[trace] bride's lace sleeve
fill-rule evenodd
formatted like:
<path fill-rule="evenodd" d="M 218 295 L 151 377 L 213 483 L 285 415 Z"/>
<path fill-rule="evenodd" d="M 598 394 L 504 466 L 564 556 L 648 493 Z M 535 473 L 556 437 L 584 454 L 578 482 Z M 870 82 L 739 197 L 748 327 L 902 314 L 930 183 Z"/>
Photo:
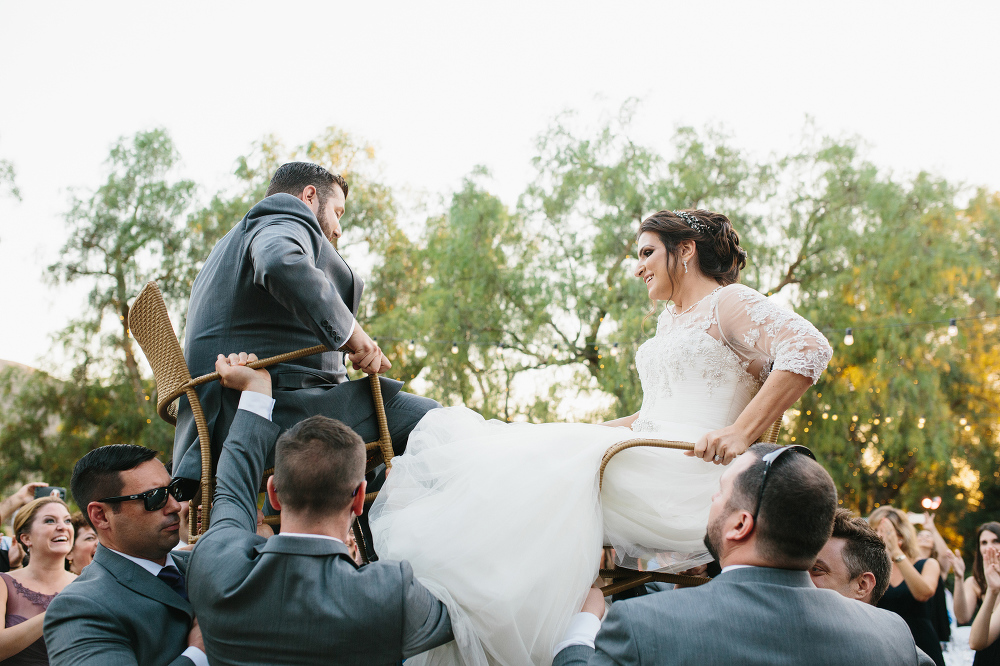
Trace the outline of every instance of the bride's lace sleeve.
<path fill-rule="evenodd" d="M 811 323 L 799 315 L 771 302 L 758 292 L 746 286 L 736 284 L 720 290 L 717 308 L 717 320 L 722 340 L 740 356 L 749 372 L 763 381 L 773 370 L 784 370 L 808 377 L 816 383 L 832 357 L 832 348 L 823 334 Z"/>

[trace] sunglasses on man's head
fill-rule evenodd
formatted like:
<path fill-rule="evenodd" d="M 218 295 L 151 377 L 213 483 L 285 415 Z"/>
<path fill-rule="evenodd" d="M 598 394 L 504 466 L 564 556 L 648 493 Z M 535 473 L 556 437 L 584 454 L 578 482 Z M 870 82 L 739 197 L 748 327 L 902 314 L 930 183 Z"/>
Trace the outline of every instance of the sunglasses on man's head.
<path fill-rule="evenodd" d="M 755 524 L 757 519 L 768 477 L 768 473 L 777 460 L 786 452 L 791 451 L 801 453 L 814 460 L 816 459 L 814 454 L 807 447 L 800 445 L 787 445 L 763 455 L 761 459 L 765 465 L 761 484 L 757 498 L 756 508 L 753 514 L 753 520 Z"/>
<path fill-rule="evenodd" d="M 173 496 L 178 502 L 188 501 L 194 498 L 200 484 L 199 480 L 178 478 L 173 480 L 166 486 L 149 490 L 138 494 L 105 498 L 95 501 L 102 502 L 122 502 L 143 499 L 145 511 L 156 511 L 161 509 L 166 505 L 169 495 Z"/>

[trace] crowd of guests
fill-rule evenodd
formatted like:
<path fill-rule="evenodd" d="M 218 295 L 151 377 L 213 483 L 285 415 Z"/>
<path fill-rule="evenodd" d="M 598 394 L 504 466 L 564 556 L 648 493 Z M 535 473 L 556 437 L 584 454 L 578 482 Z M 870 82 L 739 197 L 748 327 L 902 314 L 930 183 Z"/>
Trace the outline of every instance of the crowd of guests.
<path fill-rule="evenodd" d="M 152 450 L 132 445 L 103 446 L 77 462 L 72 481 L 73 498 L 87 513 L 73 515 L 59 497 L 32 498 L 37 484 L 28 484 L 0 505 L 12 515 L 13 538 L 0 592 L 6 625 L 0 633 L 0 665 L 209 664 L 394 663 L 454 639 L 446 606 L 417 581 L 407 563 L 378 561 L 360 567 L 349 534 L 365 500 L 364 446 L 358 436 L 340 422 L 316 416 L 281 434 L 270 420 L 270 379 L 237 365 L 222 374 L 228 386 L 244 391 L 219 466 L 212 527 L 194 550 L 185 549 L 187 505 L 196 488 L 171 476 Z M 879 507 L 866 520 L 838 507 L 832 479 L 804 448 L 755 445 L 727 468 L 711 509 L 706 544 L 722 568 L 708 585 L 648 594 L 608 605 L 599 589 L 593 589 L 553 656 L 556 666 L 616 663 L 815 663 L 944 664 L 941 646 L 949 627 L 944 586 L 949 571 L 955 571 L 954 614 L 959 623 L 973 622 L 969 638 L 979 664 L 999 663 L 1000 522 L 981 526 L 969 578 L 960 554 L 949 550 L 928 515 L 919 534 L 907 514 L 893 507 Z M 273 537 L 256 506 L 266 450 L 276 447 L 275 472 L 266 485 L 269 500 L 282 511 L 282 533 Z"/>

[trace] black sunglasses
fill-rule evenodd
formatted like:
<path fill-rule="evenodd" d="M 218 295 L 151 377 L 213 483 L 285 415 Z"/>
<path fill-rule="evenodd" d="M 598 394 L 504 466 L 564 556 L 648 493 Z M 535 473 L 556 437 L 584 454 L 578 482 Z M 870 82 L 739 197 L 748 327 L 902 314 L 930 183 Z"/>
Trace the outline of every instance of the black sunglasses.
<path fill-rule="evenodd" d="M 770 468 L 785 452 L 790 451 L 801 453 L 814 460 L 816 459 L 814 455 L 809 448 L 801 445 L 788 445 L 775 450 L 764 455 L 761 459 L 765 465 L 761 484 L 757 498 L 756 507 L 753 516 L 753 521 L 755 526 L 760 508 Z"/>
<path fill-rule="evenodd" d="M 142 493 L 126 496 L 111 497 L 97 500 L 99 502 L 122 502 L 143 499 L 145 511 L 156 511 L 161 509 L 166 505 L 169 495 L 173 496 L 178 502 L 188 501 L 194 498 L 200 484 L 199 480 L 178 478 L 173 480 L 166 486 L 149 490 Z"/>

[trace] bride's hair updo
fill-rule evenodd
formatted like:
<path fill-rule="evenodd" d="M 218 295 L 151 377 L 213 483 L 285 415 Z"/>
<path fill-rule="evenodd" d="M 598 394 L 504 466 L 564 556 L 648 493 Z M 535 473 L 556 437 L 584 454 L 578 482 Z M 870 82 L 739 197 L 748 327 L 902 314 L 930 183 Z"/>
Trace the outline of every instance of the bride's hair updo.
<path fill-rule="evenodd" d="M 665 246 L 667 254 L 673 258 L 673 267 L 678 266 L 679 242 L 692 239 L 695 243 L 699 266 L 702 272 L 723 286 L 738 282 L 740 272 L 746 265 L 747 253 L 740 245 L 739 236 L 729 219 L 723 214 L 700 209 L 674 211 L 662 210 L 646 218 L 640 225 L 637 236 L 645 232 L 656 233 Z"/>

